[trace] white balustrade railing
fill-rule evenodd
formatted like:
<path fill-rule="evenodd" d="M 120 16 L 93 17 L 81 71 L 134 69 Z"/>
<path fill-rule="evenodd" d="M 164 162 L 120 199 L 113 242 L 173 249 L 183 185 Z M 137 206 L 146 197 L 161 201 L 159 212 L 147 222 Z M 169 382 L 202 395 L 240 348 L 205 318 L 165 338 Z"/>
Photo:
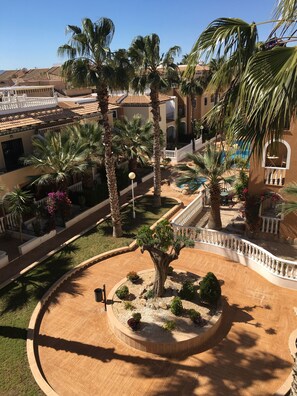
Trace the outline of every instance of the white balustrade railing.
<path fill-rule="evenodd" d="M 231 234 L 228 234 L 217 231 L 206 229 L 200 229 L 196 227 L 187 227 L 175 224 L 172 224 L 176 235 L 184 235 L 198 243 L 213 245 L 224 249 L 228 249 L 239 255 L 252 260 L 262 268 L 267 270 L 278 277 L 279 277 L 292 281 L 297 281 L 297 261 L 286 260 L 275 256 L 271 253 L 247 240 L 243 239 Z"/>
<path fill-rule="evenodd" d="M 278 234 L 279 230 L 279 227 L 281 219 L 277 218 L 270 217 L 266 216 L 260 216 L 262 219 L 261 231 L 267 233 Z"/>
<path fill-rule="evenodd" d="M 16 97 L 12 97 L 9 101 L 0 102 L 0 114 L 8 114 L 28 109 L 28 108 L 37 109 L 45 107 L 45 108 L 49 108 L 54 107 L 58 105 L 58 101 L 57 97 L 30 97 L 25 97 L 20 96 Z"/>
<path fill-rule="evenodd" d="M 272 167 L 266 167 L 265 170 L 265 177 L 264 175 L 266 185 L 270 185 L 283 186 L 285 182 L 286 169 L 282 168 Z"/>
<path fill-rule="evenodd" d="M 5 233 L 6 230 L 9 229 L 18 227 L 19 225 L 18 219 L 16 215 L 12 214 L 8 214 L 0 218 L 0 233 Z"/>
<path fill-rule="evenodd" d="M 204 206 L 205 194 L 205 190 L 199 192 L 197 197 L 183 210 L 172 220 L 172 223 L 181 225 L 185 225 L 190 224 L 193 219 L 201 212 Z"/>
<path fill-rule="evenodd" d="M 179 149 L 175 148 L 175 150 L 164 150 L 164 154 L 165 158 L 170 158 L 172 162 L 178 162 L 186 158 L 187 155 L 193 152 L 193 142 L 192 142 L 187 145 Z M 209 143 L 215 140 L 217 138 L 215 137 L 204 143 L 202 143 L 202 138 L 196 139 L 195 142 L 195 151 L 197 151 L 203 148 Z"/>

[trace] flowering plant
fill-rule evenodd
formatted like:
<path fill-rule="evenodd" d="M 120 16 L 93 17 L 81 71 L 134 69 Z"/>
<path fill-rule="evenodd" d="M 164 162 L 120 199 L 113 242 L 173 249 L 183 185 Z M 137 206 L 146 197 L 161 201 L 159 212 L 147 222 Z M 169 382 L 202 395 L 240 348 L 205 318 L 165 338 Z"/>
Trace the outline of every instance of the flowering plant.
<path fill-rule="evenodd" d="M 48 193 L 47 205 L 47 209 L 48 213 L 52 216 L 54 216 L 57 211 L 59 210 L 63 211 L 62 216 L 66 210 L 71 207 L 71 201 L 68 196 L 66 192 L 62 191 L 55 191 L 57 192 L 52 192 Z"/>

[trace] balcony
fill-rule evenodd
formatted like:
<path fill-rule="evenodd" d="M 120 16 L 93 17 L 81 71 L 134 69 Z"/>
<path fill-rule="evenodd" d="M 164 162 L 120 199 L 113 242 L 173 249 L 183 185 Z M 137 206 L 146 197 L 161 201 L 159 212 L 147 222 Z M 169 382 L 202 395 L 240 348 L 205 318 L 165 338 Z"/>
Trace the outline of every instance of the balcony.
<path fill-rule="evenodd" d="M 25 95 L 21 96 L 11 96 L 7 98 L 3 97 L 0 103 L 0 115 L 16 113 L 31 110 L 35 110 L 47 108 L 55 108 L 58 104 L 58 97 L 28 97 Z"/>
<path fill-rule="evenodd" d="M 265 171 L 264 180 L 265 185 L 275 186 L 279 186 L 280 187 L 284 186 L 286 173 L 286 169 L 281 167 L 265 167 Z"/>

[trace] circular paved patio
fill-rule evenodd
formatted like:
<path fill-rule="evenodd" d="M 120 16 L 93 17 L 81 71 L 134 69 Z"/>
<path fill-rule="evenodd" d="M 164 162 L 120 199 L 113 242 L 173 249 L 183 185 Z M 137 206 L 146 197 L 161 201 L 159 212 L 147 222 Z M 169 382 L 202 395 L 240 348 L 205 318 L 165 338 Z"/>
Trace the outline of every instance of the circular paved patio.
<path fill-rule="evenodd" d="M 262 395 L 272 395 L 289 375 L 292 362 L 288 347 L 288 337 L 297 326 L 297 319 L 293 309 L 297 304 L 297 296 L 296 292 L 280 288 L 271 284 L 249 269 L 215 255 L 192 249 L 184 249 L 181 254 L 179 260 L 173 263 L 175 267 L 204 275 L 209 271 L 213 271 L 223 283 L 222 292 L 226 299 L 227 308 L 220 337 L 211 341 L 210 349 L 188 357 L 170 359 L 134 350 L 121 343 L 109 329 L 107 318 L 102 305 L 95 302 L 93 290 L 106 284 L 108 293 L 111 288 L 131 270 L 141 270 L 153 267 L 147 254 L 142 255 L 139 250 L 110 258 L 91 267 L 65 283 L 52 297 L 41 322 L 39 334 L 36 339 L 40 363 L 45 377 L 50 385 L 60 396 L 73 395 L 127 396 L 140 394 L 153 396 L 162 395 Z"/>

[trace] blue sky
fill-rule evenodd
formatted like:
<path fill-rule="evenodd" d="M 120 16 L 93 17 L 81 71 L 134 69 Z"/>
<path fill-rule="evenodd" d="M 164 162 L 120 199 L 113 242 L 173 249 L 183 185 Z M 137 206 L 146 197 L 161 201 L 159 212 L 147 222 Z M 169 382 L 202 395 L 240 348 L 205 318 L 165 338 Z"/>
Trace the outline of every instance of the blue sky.
<path fill-rule="evenodd" d="M 50 67 L 55 64 L 59 64 L 64 61 L 56 55 L 58 46 L 67 42 L 65 31 L 67 24 L 80 25 L 81 19 L 87 16 L 94 21 L 103 16 L 111 18 L 115 25 L 116 29 L 111 49 L 128 48 L 135 36 L 156 33 L 160 36 L 162 50 L 165 51 L 173 45 L 181 46 L 183 54 L 188 53 L 199 35 L 210 22 L 219 17 L 238 17 L 250 22 L 254 21 L 259 22 L 267 20 L 271 18 L 275 0 L 180 0 L 83 0 L 78 2 L 74 0 L 52 0 L 48 2 L 40 0 L 3 0 L 1 5 L 0 24 L 0 70 L 40 67 Z M 267 25 L 260 28 L 260 39 L 265 39 L 271 29 Z"/>

